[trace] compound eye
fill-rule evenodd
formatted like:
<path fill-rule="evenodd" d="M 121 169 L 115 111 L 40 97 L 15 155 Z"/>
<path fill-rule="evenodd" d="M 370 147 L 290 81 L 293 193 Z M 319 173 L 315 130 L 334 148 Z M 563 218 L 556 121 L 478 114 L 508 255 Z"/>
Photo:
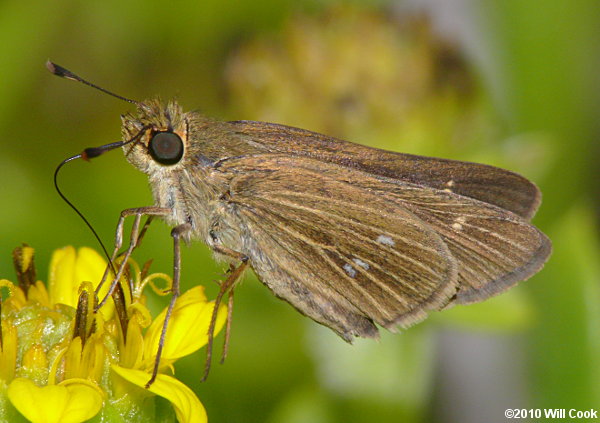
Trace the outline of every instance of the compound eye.
<path fill-rule="evenodd" d="M 149 143 L 148 148 L 150 154 L 155 161 L 164 165 L 172 165 L 178 163 L 182 157 L 184 148 L 183 143 L 180 137 L 174 133 L 170 132 L 157 132 L 152 138 Z"/>

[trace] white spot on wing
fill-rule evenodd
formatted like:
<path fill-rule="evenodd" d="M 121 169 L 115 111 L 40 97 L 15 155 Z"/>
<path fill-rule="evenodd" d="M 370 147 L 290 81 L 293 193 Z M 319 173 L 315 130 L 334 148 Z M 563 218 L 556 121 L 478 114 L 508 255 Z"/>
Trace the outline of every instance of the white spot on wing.
<path fill-rule="evenodd" d="M 368 263 L 366 263 L 363 261 L 357 258 L 353 258 L 354 263 L 355 263 L 359 266 L 365 269 L 365 270 L 369 270 L 370 267 Z"/>
<path fill-rule="evenodd" d="M 455 184 L 454 180 L 450 180 L 444 185 L 448 188 L 444 188 L 443 191 L 449 192 L 453 192 L 451 188 L 455 185 Z"/>
<path fill-rule="evenodd" d="M 381 244 L 391 246 L 395 246 L 395 242 L 390 236 L 384 235 L 379 235 L 376 241 Z"/>
<path fill-rule="evenodd" d="M 451 225 L 453 229 L 458 230 L 462 230 L 463 228 L 462 223 L 463 225 L 466 221 L 466 219 L 464 216 L 460 216 L 456 218 L 454 223 Z"/>
<path fill-rule="evenodd" d="M 347 264 L 344 264 L 343 268 L 350 277 L 354 278 L 356 275 L 356 271 L 350 264 L 346 263 Z"/>

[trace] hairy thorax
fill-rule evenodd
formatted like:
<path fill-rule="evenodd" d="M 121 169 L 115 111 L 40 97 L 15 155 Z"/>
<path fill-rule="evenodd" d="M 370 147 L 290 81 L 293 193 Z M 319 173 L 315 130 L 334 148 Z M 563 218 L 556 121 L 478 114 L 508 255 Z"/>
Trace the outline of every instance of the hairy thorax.
<path fill-rule="evenodd" d="M 175 226 L 186 224 L 191 224 L 191 230 L 185 235 L 186 241 L 198 239 L 213 247 L 217 245 L 238 251 L 243 244 L 240 229 L 234 206 L 228 202 L 229 181 L 211 166 L 197 165 L 192 169 L 175 172 L 155 173 L 150 177 L 150 184 L 152 188 L 156 206 L 168 208 L 172 212 L 163 218 L 169 226 Z"/>

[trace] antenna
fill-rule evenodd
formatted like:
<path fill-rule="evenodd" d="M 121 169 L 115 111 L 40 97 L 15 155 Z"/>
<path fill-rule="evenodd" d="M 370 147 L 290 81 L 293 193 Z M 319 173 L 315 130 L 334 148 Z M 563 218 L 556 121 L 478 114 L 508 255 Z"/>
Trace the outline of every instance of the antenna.
<path fill-rule="evenodd" d="M 140 106 L 141 104 L 140 102 L 130 99 L 124 97 L 111 92 L 80 77 L 67 69 L 52 62 L 49 59 L 46 63 L 47 69 L 52 73 L 57 76 L 76 81 L 82 83 L 105 93 L 121 100 Z"/>
<path fill-rule="evenodd" d="M 90 223 L 83 215 L 67 198 L 62 192 L 58 184 L 58 175 L 61 168 L 67 163 L 77 159 L 88 161 L 101 155 L 108 151 L 115 149 L 139 140 L 139 139 L 149 127 L 144 125 L 136 135 L 125 141 L 120 141 L 111 143 L 96 147 L 85 148 L 81 153 L 63 160 L 57 167 L 54 174 L 54 184 L 56 190 L 60 196 L 83 220 L 93 233 L 95 237 L 101 245 L 103 250 L 109 261 L 110 261 L 110 257 L 100 238 Z"/>
<path fill-rule="evenodd" d="M 64 195 L 58 184 L 58 173 L 65 164 L 77 159 L 82 159 L 86 161 L 99 156 L 106 152 L 123 146 L 138 140 L 149 127 L 145 126 L 133 137 L 126 141 L 119 141 L 96 147 L 87 148 L 81 153 L 63 160 L 56 168 L 54 174 L 54 186 L 59 195 L 80 217 L 92 232 L 94 236 L 99 243 L 104 253 L 108 260 L 111 267 L 112 267 L 111 258 L 102 241 L 98 234 L 91 224 L 75 205 Z"/>

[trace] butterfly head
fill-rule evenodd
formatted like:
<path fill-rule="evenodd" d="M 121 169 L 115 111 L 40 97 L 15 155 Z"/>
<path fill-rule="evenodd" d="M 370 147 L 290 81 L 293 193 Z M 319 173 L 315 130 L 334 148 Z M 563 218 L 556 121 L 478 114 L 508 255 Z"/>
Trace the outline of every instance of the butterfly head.
<path fill-rule="evenodd" d="M 123 140 L 133 140 L 122 147 L 128 161 L 141 171 L 147 174 L 170 171 L 177 169 L 185 165 L 185 157 L 188 144 L 188 120 L 180 105 L 175 101 L 170 101 L 166 104 L 157 99 L 153 99 L 139 103 L 137 112 L 122 115 L 122 130 Z"/>

